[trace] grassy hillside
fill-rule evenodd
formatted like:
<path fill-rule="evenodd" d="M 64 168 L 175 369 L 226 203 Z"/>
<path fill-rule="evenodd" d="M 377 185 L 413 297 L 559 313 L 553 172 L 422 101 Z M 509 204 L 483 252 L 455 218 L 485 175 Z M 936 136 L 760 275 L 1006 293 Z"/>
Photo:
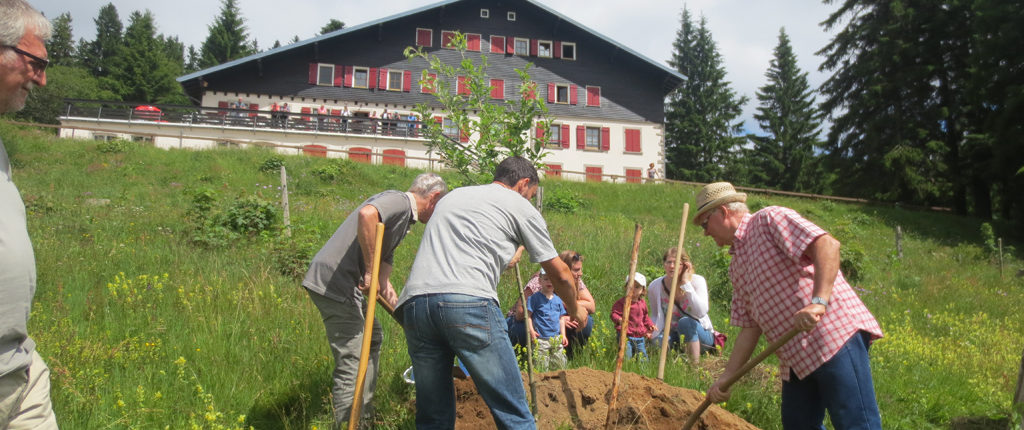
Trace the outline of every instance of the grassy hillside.
<path fill-rule="evenodd" d="M 295 277 L 348 213 L 365 198 L 387 188 L 405 189 L 418 171 L 304 157 L 284 157 L 262 150 L 166 151 L 127 144 L 53 139 L 47 133 L 0 124 L 0 134 L 14 163 L 14 177 L 26 202 L 40 276 L 29 329 L 52 370 L 54 405 L 63 428 L 232 428 L 289 429 L 328 428 L 330 423 L 329 375 L 332 364 L 319 315 Z M 856 288 L 887 334 L 871 348 L 874 377 L 886 429 L 947 428 L 955 417 L 1008 417 L 1023 345 L 1024 327 L 1018 312 L 1024 305 L 1024 280 L 1015 275 L 1022 261 L 1008 257 L 1005 277 L 1001 278 L 981 221 L 944 214 L 758 195 L 749 198 L 753 210 L 773 203 L 793 207 L 843 241 L 846 269 L 857 272 Z M 628 270 L 634 222 L 644 227 L 639 266 L 649 277 L 661 275 L 661 253 L 676 242 L 683 203 L 693 203 L 697 188 L 671 185 L 619 185 L 544 181 L 548 223 L 558 249 L 575 249 L 585 256 L 584 279 L 597 298 L 599 312 L 592 345 L 572 365 L 612 370 L 615 352 L 609 312 Z M 402 331 L 385 316 L 377 428 L 412 428 L 413 391 L 399 376 L 409 364 Z M 773 358 L 738 386 L 727 408 L 762 428 L 779 428 L 779 390 Z M 713 298 L 712 321 L 734 339 L 738 330 L 728 325 L 727 255 L 691 225 L 685 236 L 699 273 L 708 277 Z M 676 358 L 666 367 L 667 382 L 704 391 L 722 367 L 722 359 L 708 360 L 702 369 Z M 285 238 L 276 227 L 261 231 L 264 222 L 279 226 L 279 162 L 288 168 L 293 237 Z M 395 285 L 403 285 L 423 229 L 416 225 L 396 254 Z M 516 293 L 514 275 L 507 274 L 498 288 L 506 309 Z M 625 364 L 628 371 L 655 376 L 657 361 Z M 904 229 L 903 259 L 896 258 L 894 227 Z M 575 214 L 555 210 L 579 205 Z M 527 263 L 524 278 L 537 267 Z"/>

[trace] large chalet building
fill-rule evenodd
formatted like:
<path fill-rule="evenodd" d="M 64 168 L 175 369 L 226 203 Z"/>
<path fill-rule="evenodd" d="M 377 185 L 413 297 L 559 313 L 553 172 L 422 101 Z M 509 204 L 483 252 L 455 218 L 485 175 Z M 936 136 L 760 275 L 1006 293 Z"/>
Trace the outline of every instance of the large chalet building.
<path fill-rule="evenodd" d="M 554 121 L 549 130 L 530 130 L 549 138 L 546 174 L 581 180 L 623 180 L 638 182 L 651 163 L 664 172 L 664 99 L 685 77 L 533 0 L 447 0 L 386 18 L 340 30 L 236 60 L 178 78 L 186 93 L 202 107 L 195 113 L 152 121 L 137 110 L 125 120 L 136 134 L 144 127 L 159 128 L 153 140 L 158 146 L 189 147 L 209 145 L 219 140 L 269 142 L 310 154 L 343 157 L 366 162 L 435 168 L 411 110 L 422 102 L 438 108 L 433 121 L 443 122 L 450 136 L 464 140 L 476 138 L 451 129 L 429 87 L 418 83 L 427 63 L 424 59 L 408 60 L 402 53 L 407 46 L 420 47 L 452 65 L 461 60 L 458 51 L 445 47 L 456 31 L 465 34 L 471 59 L 486 56 L 493 103 L 502 103 L 520 98 L 520 79 L 515 71 L 533 62 L 529 72 Z M 65 129 L 74 128 L 77 118 L 70 114 L 62 119 Z M 289 107 L 287 116 L 279 110 L 286 102 Z M 461 79 L 450 87 L 463 89 Z"/>

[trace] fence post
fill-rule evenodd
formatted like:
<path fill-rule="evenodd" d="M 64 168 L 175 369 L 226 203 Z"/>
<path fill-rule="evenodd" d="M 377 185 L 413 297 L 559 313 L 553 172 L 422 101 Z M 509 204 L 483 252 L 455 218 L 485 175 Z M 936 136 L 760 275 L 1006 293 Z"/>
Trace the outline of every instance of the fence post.
<path fill-rule="evenodd" d="M 901 259 L 903 258 L 902 239 L 902 231 L 901 226 L 897 225 L 895 232 L 895 238 L 898 258 Z"/>
<path fill-rule="evenodd" d="M 286 168 L 282 165 L 280 169 L 282 203 L 283 211 L 283 221 L 285 228 L 285 233 L 287 237 L 291 237 L 290 214 L 288 196 L 287 179 Z"/>
<path fill-rule="evenodd" d="M 538 187 L 538 190 L 536 196 L 536 207 L 538 211 L 539 212 L 543 213 L 543 198 L 544 192 L 543 194 L 544 188 L 542 187 Z"/>
<path fill-rule="evenodd" d="M 999 263 L 999 267 L 1000 279 L 1003 279 L 1003 250 L 1002 239 L 998 237 L 998 241 Z"/>

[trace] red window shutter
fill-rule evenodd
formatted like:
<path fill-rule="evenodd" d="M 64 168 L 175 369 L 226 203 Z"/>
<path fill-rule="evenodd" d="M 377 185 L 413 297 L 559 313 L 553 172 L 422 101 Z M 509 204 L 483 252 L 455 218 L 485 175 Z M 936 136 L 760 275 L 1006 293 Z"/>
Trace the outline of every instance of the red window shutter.
<path fill-rule="evenodd" d="M 445 48 L 449 48 L 449 44 L 452 40 L 454 36 L 454 33 L 449 31 L 442 31 L 442 34 L 441 47 Z"/>
<path fill-rule="evenodd" d="M 463 143 L 469 142 L 469 134 L 464 130 L 460 130 L 460 142 Z"/>
<path fill-rule="evenodd" d="M 559 41 L 554 41 L 553 44 L 553 57 L 556 58 L 561 58 L 561 42 Z"/>
<path fill-rule="evenodd" d="M 472 51 L 481 51 L 481 36 L 478 34 L 466 34 L 467 42 L 467 50 Z"/>
<path fill-rule="evenodd" d="M 589 106 L 600 107 L 601 103 L 600 104 L 601 91 L 600 87 L 586 86 L 587 96 L 587 100 L 586 105 Z"/>
<path fill-rule="evenodd" d="M 439 124 L 443 124 L 443 117 L 439 116 L 435 116 L 434 118 L 435 122 Z"/>
<path fill-rule="evenodd" d="M 369 164 L 371 161 L 371 156 L 372 152 L 370 148 L 360 147 L 353 147 L 349 149 L 348 155 L 349 159 L 356 162 L 365 163 Z"/>
<path fill-rule="evenodd" d="M 627 152 L 641 152 L 640 135 L 640 130 L 634 129 L 626 129 L 625 132 L 626 147 L 625 150 Z"/>
<path fill-rule="evenodd" d="M 352 87 L 354 80 L 354 66 L 344 66 L 344 87 Z"/>
<path fill-rule="evenodd" d="M 343 85 L 344 73 L 344 67 L 339 65 L 335 65 L 334 70 L 334 76 L 333 85 L 336 87 L 340 87 Z"/>
<path fill-rule="evenodd" d="M 625 169 L 626 183 L 641 183 L 642 173 L 640 169 Z"/>
<path fill-rule="evenodd" d="M 433 73 L 428 73 L 428 77 L 427 81 L 421 84 L 421 93 L 434 93 L 436 88 L 436 83 L 437 75 Z"/>
<path fill-rule="evenodd" d="M 369 69 L 368 78 L 368 83 L 367 87 L 371 89 L 377 87 L 377 69 L 375 68 L 371 68 Z"/>
<path fill-rule="evenodd" d="M 586 131 L 584 126 L 578 124 L 577 129 L 577 149 L 585 149 L 586 145 Z"/>
<path fill-rule="evenodd" d="M 506 37 L 506 53 L 509 54 L 515 54 L 515 42 L 514 37 Z"/>
<path fill-rule="evenodd" d="M 490 83 L 491 85 L 491 99 L 504 99 L 504 81 L 500 79 L 491 79 Z"/>
<path fill-rule="evenodd" d="M 563 148 L 568 149 L 570 146 L 570 128 L 568 124 L 562 124 L 561 127 L 560 140 L 561 138 L 561 144 Z"/>
<path fill-rule="evenodd" d="M 504 54 L 505 52 L 505 36 L 496 36 L 492 35 L 490 38 L 490 52 Z"/>
<path fill-rule="evenodd" d="M 315 85 L 317 81 L 318 63 L 309 63 L 309 69 L 308 84 Z"/>
<path fill-rule="evenodd" d="M 602 181 L 603 172 L 601 167 L 585 167 L 586 177 L 587 182 L 598 182 Z"/>
<path fill-rule="evenodd" d="M 405 166 L 405 151 L 398 149 L 386 149 L 382 151 L 382 164 L 387 165 Z"/>
<path fill-rule="evenodd" d="M 310 156 L 317 157 L 325 158 L 327 155 L 326 146 L 320 145 L 305 145 L 303 148 L 303 153 Z"/>
<path fill-rule="evenodd" d="M 561 177 L 562 169 L 562 165 L 547 164 L 546 167 L 545 175 L 553 177 Z"/>
<path fill-rule="evenodd" d="M 462 95 L 469 95 L 469 89 L 467 83 L 467 78 L 463 76 L 457 76 L 457 94 Z"/>
<path fill-rule="evenodd" d="M 602 151 L 609 151 L 610 145 L 610 129 L 607 127 L 602 127 L 600 137 L 601 141 L 600 143 Z"/>
<path fill-rule="evenodd" d="M 379 76 L 377 84 L 377 88 L 381 90 L 387 90 L 388 69 L 384 68 L 379 68 Z"/>
<path fill-rule="evenodd" d="M 404 71 L 403 78 L 403 91 L 408 92 L 412 91 L 411 90 L 411 71 L 406 70 L 408 71 Z"/>
<path fill-rule="evenodd" d="M 537 39 L 530 39 L 530 51 L 529 55 L 532 56 L 536 56 L 538 55 L 538 51 L 539 43 Z"/>
<path fill-rule="evenodd" d="M 535 135 L 537 140 L 543 141 L 545 138 L 545 131 L 542 125 L 538 124 L 535 129 Z"/>
<path fill-rule="evenodd" d="M 417 46 L 432 47 L 432 31 L 428 29 L 417 29 L 416 42 Z"/>
<path fill-rule="evenodd" d="M 577 86 L 573 84 L 574 85 L 570 85 L 570 104 L 574 105 L 578 104 L 578 91 Z"/>
<path fill-rule="evenodd" d="M 548 103 L 554 103 L 556 99 L 556 85 L 553 83 L 548 83 L 548 93 L 547 91 L 548 97 Z"/>

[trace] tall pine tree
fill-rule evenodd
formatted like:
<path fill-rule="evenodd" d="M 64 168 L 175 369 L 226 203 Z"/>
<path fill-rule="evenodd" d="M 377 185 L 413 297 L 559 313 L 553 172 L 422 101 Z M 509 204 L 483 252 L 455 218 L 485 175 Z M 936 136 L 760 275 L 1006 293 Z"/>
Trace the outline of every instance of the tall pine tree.
<path fill-rule="evenodd" d="M 108 4 L 100 8 L 98 15 L 94 20 L 97 31 L 96 38 L 92 41 L 88 42 L 84 40 L 80 42 L 78 52 L 80 63 L 88 69 L 93 76 L 100 77 L 106 77 L 117 67 L 120 59 L 120 51 L 123 46 L 123 26 L 116 8 L 112 3 Z"/>
<path fill-rule="evenodd" d="M 168 48 L 162 36 L 157 37 L 152 14 L 148 10 L 144 13 L 136 11 L 131 14 L 124 38 L 124 57 L 121 65 L 112 75 L 121 85 L 123 99 L 137 102 L 150 103 L 164 102 L 172 98 L 175 93 L 181 91 L 174 78 L 180 73 L 180 67 L 168 58 Z"/>
<path fill-rule="evenodd" d="M 768 136 L 751 136 L 754 146 L 751 156 L 751 184 L 790 191 L 819 191 L 820 175 L 815 171 L 814 152 L 820 125 L 820 117 L 815 106 L 814 94 L 808 82 L 808 73 L 800 70 L 789 39 L 784 29 L 780 29 L 777 44 L 766 75 L 769 83 L 759 88 L 756 96 L 760 104 L 754 117 Z"/>
<path fill-rule="evenodd" d="M 61 14 L 51 22 L 52 26 L 52 37 L 46 44 L 49 59 L 52 64 L 66 66 L 71 65 L 75 62 L 74 41 L 72 37 L 72 18 L 69 11 Z"/>
<path fill-rule="evenodd" d="M 669 95 L 666 110 L 666 122 L 667 178 L 704 182 L 721 180 L 732 162 L 732 155 L 741 145 L 742 138 L 736 135 L 742 130 L 742 121 L 734 122 L 740 115 L 747 97 L 737 97 L 725 79 L 726 75 L 722 61 L 711 35 L 705 18 L 701 17 L 699 25 L 695 28 L 689 12 L 684 6 L 681 18 L 681 25 L 673 45 L 674 51 L 669 64 L 688 79 Z"/>
<path fill-rule="evenodd" d="M 208 26 L 209 33 L 200 49 L 200 55 L 199 68 L 204 69 L 252 54 L 256 51 L 254 42 L 249 41 L 244 19 L 241 15 L 236 0 L 222 0 L 221 10 L 214 23 Z"/>

